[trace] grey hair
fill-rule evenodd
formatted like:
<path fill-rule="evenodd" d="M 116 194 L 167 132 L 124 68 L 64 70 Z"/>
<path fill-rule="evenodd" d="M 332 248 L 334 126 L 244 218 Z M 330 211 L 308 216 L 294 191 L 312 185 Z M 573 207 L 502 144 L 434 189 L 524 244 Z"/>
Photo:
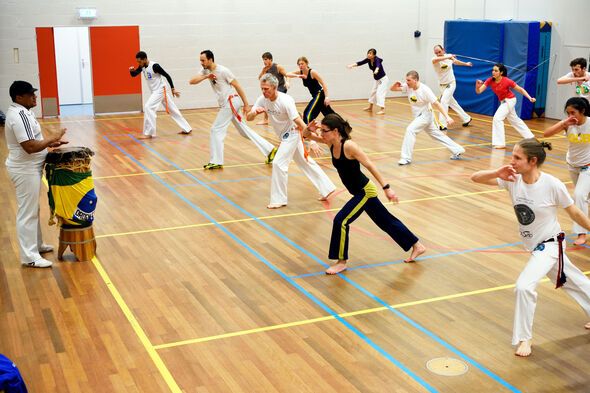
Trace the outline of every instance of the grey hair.
<path fill-rule="evenodd" d="M 260 82 L 268 82 L 271 86 L 276 87 L 278 87 L 278 79 L 273 75 L 269 73 L 266 73 L 261 77 Z"/>

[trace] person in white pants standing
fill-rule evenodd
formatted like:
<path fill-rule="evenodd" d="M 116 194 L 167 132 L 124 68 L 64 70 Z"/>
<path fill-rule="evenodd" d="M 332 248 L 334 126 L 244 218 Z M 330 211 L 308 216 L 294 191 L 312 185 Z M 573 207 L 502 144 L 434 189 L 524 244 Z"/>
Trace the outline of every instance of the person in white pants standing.
<path fill-rule="evenodd" d="M 363 60 L 347 65 L 347 68 L 351 69 L 368 63 L 369 68 L 373 73 L 374 82 L 368 99 L 369 107 L 362 109 L 372 113 L 374 103 L 381 109 L 375 115 L 385 115 L 385 100 L 387 92 L 389 80 L 385 72 L 382 64 L 383 60 L 376 55 L 376 49 L 372 48 L 367 51 L 367 57 Z"/>
<path fill-rule="evenodd" d="M 48 147 L 58 147 L 69 142 L 60 140 L 66 132 L 65 128 L 44 139 L 38 122 L 30 109 L 36 106 L 36 90 L 30 83 L 23 81 L 16 81 L 8 88 L 12 102 L 7 112 L 5 126 L 5 135 L 9 152 L 5 164 L 9 175 L 15 187 L 17 202 L 16 226 L 21 262 L 24 266 L 35 267 L 52 267 L 52 262 L 44 258 L 39 254 L 53 251 L 54 247 L 43 243 L 39 217 L 40 208 L 39 202 L 42 174 Z"/>
<path fill-rule="evenodd" d="M 200 55 L 200 62 L 203 69 L 190 80 L 191 85 L 197 84 L 208 79 L 212 88 L 217 95 L 218 103 L 220 110 L 211 129 L 210 138 L 210 159 L 208 164 L 204 165 L 204 170 L 221 169 L 224 163 L 224 142 L 229 124 L 231 121 L 242 136 L 251 140 L 266 158 L 266 164 L 272 163 L 277 150 L 272 144 L 249 128 L 238 112 L 243 107 L 244 116 L 251 110 L 244 92 L 231 70 L 214 62 L 214 54 L 209 50 L 203 50 Z"/>
<path fill-rule="evenodd" d="M 163 104 L 166 111 L 181 128 L 180 134 L 188 134 L 192 131 L 191 127 L 181 114 L 174 102 L 172 96 L 179 97 L 180 93 L 175 90 L 173 82 L 168 73 L 155 61 L 149 61 L 145 52 L 141 51 L 136 54 L 137 68 L 130 67 L 130 73 L 133 78 L 142 73 L 152 93 L 148 100 L 144 106 L 144 118 L 143 135 L 149 139 L 156 135 L 156 112 L 160 105 Z M 166 78 L 170 86 L 172 95 L 168 94 L 162 76 Z"/>
<path fill-rule="evenodd" d="M 536 288 L 541 280 L 546 275 L 556 283 L 556 288 L 563 287 L 564 291 L 575 299 L 590 319 L 590 281 L 565 255 L 564 235 L 557 220 L 557 208 L 564 208 L 570 217 L 585 228 L 590 230 L 590 219 L 575 205 L 563 183 L 551 175 L 542 172 L 540 168 L 546 157 L 545 148 L 551 149 L 551 143 L 541 142 L 534 138 L 520 140 L 515 146 L 510 164 L 497 169 L 474 172 L 471 177 L 474 182 L 498 186 L 509 192 L 519 224 L 519 232 L 526 250 L 531 252 L 531 257 L 515 284 L 516 302 L 512 345 L 518 345 L 515 355 L 528 357 L 532 351 L 532 329 L 537 297 Z M 583 327 L 590 330 L 590 322 Z"/>
<path fill-rule="evenodd" d="M 481 94 L 489 86 L 491 87 L 501 103 L 494 114 L 492 130 L 492 147 L 498 149 L 502 149 L 506 148 L 505 141 L 504 119 L 507 119 L 517 132 L 524 138 L 533 138 L 534 136 L 528 127 L 518 116 L 515 110 L 515 106 L 517 102 L 516 97 L 509 88 L 512 88 L 525 96 L 530 102 L 534 103 L 536 99 L 531 97 L 526 90 L 507 77 L 507 69 L 502 63 L 496 63 L 493 67 L 492 76 L 485 81 L 477 80 L 475 90 L 477 94 Z"/>
<path fill-rule="evenodd" d="M 550 137 L 560 132 L 564 131 L 569 142 L 568 151 L 566 157 L 570 176 L 575 186 L 574 193 L 574 200 L 577 207 L 586 215 L 588 215 L 588 198 L 590 193 L 590 119 L 588 116 L 590 113 L 590 106 L 588 100 L 582 97 L 571 97 L 566 103 L 565 111 L 569 117 L 548 128 L 544 132 L 544 137 Z M 575 222 L 573 224 L 573 232 L 578 234 L 578 238 L 573 242 L 577 245 L 585 244 L 587 236 L 584 228 Z"/>
<path fill-rule="evenodd" d="M 278 81 L 276 77 L 270 74 L 264 74 L 260 79 L 260 84 L 263 95 L 259 97 L 247 116 L 248 121 L 252 121 L 258 114 L 267 113 L 270 123 L 281 142 L 273 162 L 270 203 L 266 208 L 273 209 L 280 208 L 287 205 L 287 193 L 288 169 L 292 159 L 318 190 L 320 194 L 319 201 L 325 201 L 336 188 L 333 183 L 312 158 L 308 157 L 304 147 L 301 133 L 306 127 L 297 110 L 293 98 L 284 93 L 277 91 Z M 310 142 L 310 147 L 316 154 L 320 154 L 321 150 L 316 142 Z"/>
<path fill-rule="evenodd" d="M 471 121 L 471 117 L 466 113 L 453 96 L 456 88 L 456 83 L 453 70 L 453 65 L 458 65 L 471 67 L 472 63 L 458 60 L 454 54 L 445 54 L 444 48 L 440 45 L 435 45 L 434 50 L 435 57 L 432 60 L 433 66 L 438 78 L 441 92 L 439 96 L 439 100 L 442 106 L 448 111 L 449 106 L 459 115 L 462 121 L 462 126 L 467 127 Z M 438 118 L 441 130 L 446 130 L 447 126 L 446 118 L 441 114 Z"/>
<path fill-rule="evenodd" d="M 391 88 L 392 91 L 398 91 L 407 92 L 412 112 L 415 118 L 406 129 L 406 131 L 402 145 L 401 157 L 397 164 L 402 165 L 407 165 L 411 163 L 412 154 L 417 134 L 423 131 L 427 132 L 431 138 L 444 146 L 451 151 L 452 155 L 449 159 L 456 160 L 465 152 L 465 149 L 453 141 L 436 126 L 432 109 L 433 104 L 446 119 L 449 125 L 455 124 L 453 119 L 449 117 L 447 112 L 429 87 L 424 84 L 419 82 L 419 74 L 415 71 L 409 71 L 406 75 L 406 82 L 402 84 L 400 81 L 395 82 Z"/>

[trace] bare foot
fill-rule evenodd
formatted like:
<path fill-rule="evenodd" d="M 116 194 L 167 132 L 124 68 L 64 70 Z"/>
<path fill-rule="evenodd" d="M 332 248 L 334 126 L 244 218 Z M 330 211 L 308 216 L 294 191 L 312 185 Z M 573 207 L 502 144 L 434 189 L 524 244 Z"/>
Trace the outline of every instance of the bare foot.
<path fill-rule="evenodd" d="M 584 327 L 585 329 L 589 329 L 590 331 L 590 322 L 584 325 Z"/>
<path fill-rule="evenodd" d="M 413 245 L 412 250 L 410 257 L 403 261 L 406 263 L 415 262 L 415 259 L 426 251 L 426 247 L 418 241 Z"/>
<path fill-rule="evenodd" d="M 331 195 L 336 191 L 334 190 L 332 191 L 328 194 L 326 196 L 322 196 L 318 198 L 318 201 L 327 201 L 329 199 L 330 195 Z"/>
<path fill-rule="evenodd" d="M 150 135 L 142 135 L 138 137 L 136 138 L 138 139 L 152 139 L 152 136 Z"/>
<path fill-rule="evenodd" d="M 577 239 L 574 242 L 575 245 L 581 245 L 585 243 L 586 241 L 586 235 L 585 233 L 583 234 L 579 234 Z"/>
<path fill-rule="evenodd" d="M 178 132 L 178 134 L 185 135 L 187 135 L 191 133 L 193 131 L 191 130 L 187 131 L 181 130 L 183 131 Z"/>
<path fill-rule="evenodd" d="M 377 115 L 384 115 L 385 113 L 385 111 L 383 110 L 381 110 L 375 113 Z"/>
<path fill-rule="evenodd" d="M 267 125 L 269 124 L 267 120 L 263 120 L 257 123 L 255 124 L 258 125 Z"/>
<path fill-rule="evenodd" d="M 527 357 L 531 355 L 532 351 L 532 340 L 528 340 L 524 341 L 521 341 L 515 353 L 516 356 Z"/>
<path fill-rule="evenodd" d="M 329 275 L 334 275 L 340 273 L 345 270 L 346 270 L 347 266 L 346 262 L 345 261 L 343 262 L 339 262 L 326 270 L 325 273 Z"/>
<path fill-rule="evenodd" d="M 495 149 L 504 149 L 507 147 L 505 146 L 491 146 Z"/>
<path fill-rule="evenodd" d="M 267 209 L 278 209 L 286 206 L 286 204 L 280 205 L 269 204 L 268 206 L 267 204 Z"/>
<path fill-rule="evenodd" d="M 364 111 L 372 112 L 372 106 L 370 106 L 368 107 L 361 109 Z"/>

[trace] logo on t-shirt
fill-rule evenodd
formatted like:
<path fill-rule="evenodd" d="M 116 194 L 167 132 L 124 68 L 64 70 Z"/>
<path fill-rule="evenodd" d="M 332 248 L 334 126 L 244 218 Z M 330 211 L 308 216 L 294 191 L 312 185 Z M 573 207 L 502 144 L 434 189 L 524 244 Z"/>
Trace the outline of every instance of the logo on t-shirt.
<path fill-rule="evenodd" d="M 148 80 L 152 78 L 152 74 L 150 72 L 146 71 L 144 71 L 144 75 L 147 80 L 148 78 Z"/>
<path fill-rule="evenodd" d="M 413 97 L 410 97 L 410 100 L 413 102 L 417 102 L 418 100 L 415 96 L 411 96 Z"/>
<path fill-rule="evenodd" d="M 582 94 L 584 95 L 589 93 L 590 92 L 590 88 L 588 86 L 584 85 L 580 85 L 576 86 L 576 94 Z"/>
<path fill-rule="evenodd" d="M 446 64 L 442 64 L 440 68 L 443 69 L 447 69 L 448 67 L 448 65 Z"/>
<path fill-rule="evenodd" d="M 522 204 L 518 204 L 514 206 L 514 208 L 518 222 L 522 225 L 530 225 L 535 219 L 535 215 L 533 211 L 529 206 Z"/>

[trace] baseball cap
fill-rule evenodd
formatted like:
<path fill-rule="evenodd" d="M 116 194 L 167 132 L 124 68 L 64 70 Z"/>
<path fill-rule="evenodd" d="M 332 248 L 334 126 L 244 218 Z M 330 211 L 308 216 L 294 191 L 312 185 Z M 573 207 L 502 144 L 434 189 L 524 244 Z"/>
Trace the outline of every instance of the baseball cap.
<path fill-rule="evenodd" d="M 25 94 L 32 93 L 33 93 L 38 90 L 32 86 L 29 82 L 18 80 L 20 81 L 14 81 L 10 87 L 9 89 L 9 93 L 12 100 L 14 100 L 17 96 L 21 96 Z"/>

